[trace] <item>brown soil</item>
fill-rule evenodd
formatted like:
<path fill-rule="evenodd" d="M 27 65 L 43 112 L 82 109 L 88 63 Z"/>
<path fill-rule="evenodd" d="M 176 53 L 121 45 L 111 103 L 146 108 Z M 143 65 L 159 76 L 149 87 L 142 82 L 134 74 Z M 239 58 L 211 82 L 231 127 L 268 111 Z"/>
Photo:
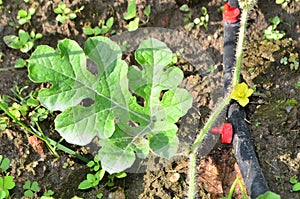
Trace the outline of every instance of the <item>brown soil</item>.
<path fill-rule="evenodd" d="M 294 86 L 300 79 L 299 70 L 292 70 L 289 65 L 280 64 L 281 58 L 292 53 L 300 53 L 300 1 L 292 0 L 285 5 L 277 5 L 272 1 L 258 1 L 250 15 L 244 58 L 244 64 L 243 77 L 250 86 L 256 88 L 258 95 L 251 97 L 250 103 L 246 109 L 253 142 L 264 175 L 271 190 L 279 194 L 284 198 L 300 199 L 300 193 L 291 191 L 290 177 L 295 176 L 300 180 L 300 90 Z M 197 26 L 190 30 L 184 29 L 184 13 L 179 10 L 180 5 L 186 0 L 137 0 L 138 16 L 145 21 L 143 10 L 147 5 L 151 5 L 151 13 L 149 22 L 142 26 L 149 27 L 160 27 L 176 30 L 201 43 L 199 54 L 210 56 L 217 67 L 215 72 L 204 76 L 200 69 L 191 65 L 193 60 L 187 60 L 190 64 L 177 64 L 185 71 L 185 79 L 182 85 L 192 93 L 194 100 L 194 108 L 183 120 L 189 125 L 181 126 L 181 132 L 199 132 L 214 104 L 214 92 L 220 83 L 217 79 L 221 76 L 223 41 L 223 26 L 221 13 L 217 11 L 222 5 L 224 1 L 190 1 L 190 7 L 193 18 L 200 15 L 202 5 L 208 9 L 210 20 L 207 31 L 204 27 Z M 32 5 L 37 8 L 37 13 L 31 18 L 31 24 L 26 24 L 21 27 L 27 31 L 34 30 L 43 34 L 43 38 L 36 45 L 43 44 L 55 47 L 59 40 L 67 37 L 76 40 L 82 47 L 87 37 L 83 32 L 82 27 L 89 21 L 95 26 L 99 19 L 106 19 L 111 16 L 116 20 L 113 28 L 119 34 L 126 31 L 127 23 L 123 18 L 127 5 L 127 1 L 123 0 L 112 1 L 108 0 L 97 1 L 83 0 L 65 1 L 73 10 L 84 4 L 85 8 L 74 21 L 69 20 L 64 25 L 57 22 L 53 10 L 59 1 L 45 1 L 31 0 L 28 4 L 21 1 L 4 1 L 0 9 L 0 48 L 3 55 L 0 61 L 0 69 L 13 66 L 18 58 L 28 59 L 31 53 L 24 54 L 17 50 L 8 48 L 1 39 L 7 35 L 17 34 L 18 29 L 9 25 L 11 21 L 17 22 L 16 16 L 19 9 L 27 9 Z M 41 189 L 36 198 L 40 197 L 44 191 L 51 189 L 55 192 L 54 198 L 70 198 L 76 195 L 83 198 L 96 198 L 96 190 L 84 191 L 77 190 L 78 184 L 84 179 L 88 169 L 83 162 L 67 155 L 60 151 L 60 158 L 56 158 L 44 147 L 45 155 L 41 156 L 28 141 L 29 133 L 11 121 L 8 128 L 0 133 L 0 154 L 12 160 L 10 174 L 15 178 L 16 186 L 11 192 L 12 198 L 21 198 L 24 192 L 22 186 L 26 180 L 38 181 Z M 186 158 L 178 158 L 158 170 L 148 170 L 143 174 L 135 174 L 129 173 L 125 179 L 116 180 L 116 184 L 112 189 L 100 184 L 99 188 L 106 198 L 127 198 L 131 199 L 140 198 L 161 198 L 165 199 L 184 198 L 188 187 L 186 176 L 188 169 Z M 224 146 L 218 143 L 214 147 L 210 153 L 198 159 L 198 198 L 219 198 L 227 196 L 232 183 L 238 177 L 242 178 L 231 146 Z M 0 95 L 13 95 L 10 89 L 16 85 L 20 87 L 29 86 L 24 94 L 41 87 L 29 81 L 26 69 L 0 70 Z M 278 15 L 284 22 L 277 28 L 286 32 L 286 38 L 292 38 L 278 41 L 265 41 L 263 31 L 269 24 L 268 19 Z M 59 140 L 59 136 L 53 129 L 53 117 L 41 125 L 46 134 L 53 139 Z M 86 149 L 62 143 L 83 154 Z M 240 188 L 236 188 L 234 198 L 242 198 Z M 190 140 L 194 140 L 195 134 L 186 133 Z M 289 100 L 298 100 L 298 104 L 289 105 Z M 174 37 L 168 46 L 179 41 Z M 161 163 L 154 160 L 154 167 Z M 207 77 L 214 78 L 213 83 Z M 25 124 L 28 119 L 24 118 Z"/>

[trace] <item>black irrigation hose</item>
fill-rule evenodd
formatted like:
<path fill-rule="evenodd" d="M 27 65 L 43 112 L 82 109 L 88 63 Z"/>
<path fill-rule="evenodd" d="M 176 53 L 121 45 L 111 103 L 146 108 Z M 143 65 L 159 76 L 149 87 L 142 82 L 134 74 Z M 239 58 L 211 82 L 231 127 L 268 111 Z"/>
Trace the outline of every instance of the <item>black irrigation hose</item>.
<path fill-rule="evenodd" d="M 244 180 L 248 193 L 252 199 L 254 199 L 268 191 L 269 189 L 260 167 L 259 162 L 257 157 L 253 146 L 250 140 L 250 130 L 245 120 L 245 113 L 236 102 L 230 105 L 228 112 L 228 117 L 233 127 L 234 134 L 233 139 L 233 146 L 236 158 L 238 164 Z M 228 88 L 232 82 L 232 75 L 235 65 L 235 52 L 237 39 L 237 35 L 239 27 L 239 22 L 231 23 L 224 22 L 224 52 L 223 52 L 224 90 L 225 95 L 229 94 L 228 93 Z M 230 6 L 238 7 L 238 0 L 229 0 L 228 2 Z"/>

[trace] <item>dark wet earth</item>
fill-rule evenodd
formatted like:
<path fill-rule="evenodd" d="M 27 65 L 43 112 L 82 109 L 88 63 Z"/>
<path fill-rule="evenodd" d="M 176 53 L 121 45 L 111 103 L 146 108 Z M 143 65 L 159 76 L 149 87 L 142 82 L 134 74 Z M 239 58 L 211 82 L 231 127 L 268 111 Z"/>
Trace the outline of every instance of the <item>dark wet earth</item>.
<path fill-rule="evenodd" d="M 243 63 L 244 67 L 242 74 L 248 85 L 255 89 L 257 94 L 251 97 L 250 102 L 246 109 L 248 123 L 251 130 L 251 137 L 264 175 L 271 190 L 279 194 L 284 198 L 300 199 L 300 193 L 291 191 L 292 184 L 288 180 L 294 176 L 300 177 L 300 87 L 295 86 L 300 80 L 299 70 L 291 69 L 290 64 L 284 65 L 280 60 L 285 56 L 298 53 L 300 56 L 300 2 L 292 0 L 284 5 L 276 5 L 273 0 L 257 2 L 250 15 Z M 82 191 L 77 190 L 78 184 L 84 179 L 89 170 L 84 163 L 60 151 L 60 157 L 56 158 L 44 147 L 45 155 L 38 154 L 28 142 L 29 133 L 15 123 L 10 122 L 8 128 L 0 133 L 0 153 L 11 160 L 10 174 L 14 177 L 17 186 L 11 192 L 11 198 L 21 198 L 24 193 L 22 186 L 26 180 L 38 181 L 42 190 L 33 198 L 40 198 L 44 192 L 51 189 L 55 193 L 54 198 L 71 198 L 75 195 L 84 198 L 96 198 L 96 190 Z M 55 47 L 58 40 L 67 37 L 74 39 L 82 46 L 87 37 L 82 32 L 83 24 L 89 21 L 96 25 L 99 18 L 115 17 L 115 23 L 113 28 L 119 34 L 126 31 L 127 22 L 123 18 L 123 13 L 126 12 L 127 0 L 111 1 L 107 0 L 99 1 L 78 0 L 65 2 L 73 7 L 85 5 L 85 9 L 79 14 L 77 18 L 66 25 L 59 24 L 55 19 L 55 15 L 52 11 L 57 1 L 32 1 L 28 3 L 3 1 L 0 11 L 0 37 L 17 33 L 17 29 L 8 25 L 10 21 L 15 21 L 19 9 L 33 5 L 37 7 L 37 13 L 33 16 L 31 24 L 26 24 L 22 28 L 29 31 L 33 29 L 45 35 L 37 44 L 45 44 Z M 160 27 L 176 30 L 201 43 L 201 49 L 198 53 L 204 53 L 210 56 L 217 69 L 212 76 L 219 77 L 222 71 L 223 29 L 221 13 L 216 11 L 224 1 L 191 1 L 190 8 L 193 16 L 200 16 L 202 5 L 207 8 L 210 18 L 208 29 L 198 26 L 190 30 L 185 30 L 184 13 L 179 10 L 180 4 L 186 1 L 162 0 L 137 0 L 138 15 L 143 19 L 143 9 L 150 4 L 152 9 L 149 22 L 144 26 L 149 27 Z M 105 187 L 106 175 L 98 190 L 104 194 L 104 198 L 127 198 L 131 199 L 140 198 L 161 198 L 166 199 L 183 198 L 188 188 L 186 174 L 188 170 L 186 158 L 178 158 L 158 170 L 137 174 L 128 173 L 127 177 L 123 179 L 117 179 L 113 187 Z M 218 143 L 210 153 L 198 159 L 198 192 L 199 198 L 220 198 L 226 196 L 235 178 L 240 175 L 233 151 L 231 146 L 224 146 Z M 212 93 L 216 90 L 215 85 L 200 72 L 196 66 L 192 66 L 192 60 L 183 60 L 179 66 L 184 70 L 185 78 L 182 86 L 186 87 L 192 94 L 194 98 L 194 106 L 198 111 L 193 112 L 190 118 L 194 118 L 197 124 L 190 120 L 186 128 L 193 133 L 199 131 L 213 107 Z M 7 71 L 0 71 L 0 94 L 12 95 L 10 88 L 14 87 L 15 82 L 20 86 L 29 86 L 25 93 L 41 87 L 32 83 L 28 79 L 26 69 L 14 69 Z M 285 39 L 278 41 L 268 41 L 264 39 L 263 32 L 269 24 L 268 19 L 277 15 L 284 21 L 278 28 L 286 32 Z M 0 69 L 12 66 L 18 58 L 28 58 L 30 54 L 23 54 L 6 46 L 1 39 L 0 48 L 3 55 L 0 61 Z M 48 136 L 55 140 L 59 140 L 59 136 L 54 130 L 54 115 L 40 125 Z M 67 146 L 88 157 L 93 158 L 86 147 L 78 147 L 62 142 Z M 240 188 L 236 190 L 233 198 L 241 198 Z M 180 41 L 170 37 L 169 45 Z M 159 160 L 154 162 L 154 166 L 161 164 Z M 28 124 L 28 118 L 24 118 L 23 122 Z M 192 140 L 195 135 L 188 135 Z M 174 179 L 179 174 L 180 180 Z"/>

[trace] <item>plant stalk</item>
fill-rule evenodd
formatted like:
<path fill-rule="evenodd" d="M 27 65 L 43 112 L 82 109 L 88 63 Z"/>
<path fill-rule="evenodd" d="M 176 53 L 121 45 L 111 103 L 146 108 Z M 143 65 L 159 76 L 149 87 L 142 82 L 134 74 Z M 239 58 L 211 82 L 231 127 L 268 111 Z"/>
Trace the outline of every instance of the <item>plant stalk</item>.
<path fill-rule="evenodd" d="M 255 1 L 256 0 L 248 0 L 250 1 L 245 1 L 244 4 L 240 20 L 240 29 L 238 35 L 238 40 L 236 50 L 236 67 L 234 72 L 232 86 L 234 87 L 240 82 L 240 78 L 242 65 L 243 51 L 245 39 L 246 34 L 247 20 L 249 16 L 249 11 L 252 7 Z"/>
<path fill-rule="evenodd" d="M 230 100 L 230 96 L 226 96 L 223 100 L 212 114 L 208 120 L 193 144 L 190 149 L 191 149 L 189 156 L 189 169 L 188 176 L 189 182 L 188 199 L 195 199 L 196 181 L 196 162 L 197 150 L 201 144 L 203 139 L 205 135 L 209 131 L 211 126 L 225 107 L 229 104 Z M 240 28 L 237 45 L 236 52 L 236 67 L 234 71 L 233 77 L 232 86 L 233 87 L 239 83 L 240 79 L 242 65 L 243 51 L 246 33 L 246 28 L 249 11 L 253 4 L 254 4 L 255 0 L 244 1 L 243 11 L 241 17 Z M 230 93 L 232 92 L 227 92 Z"/>
<path fill-rule="evenodd" d="M 196 180 L 196 162 L 197 150 L 201 144 L 204 137 L 207 134 L 215 120 L 216 120 L 218 116 L 222 111 L 228 104 L 230 102 L 230 98 L 229 96 L 225 97 L 216 109 L 212 114 L 205 124 L 205 125 L 198 136 L 197 137 L 191 148 L 189 156 L 189 170 L 188 174 L 189 184 L 188 199 L 193 199 L 195 198 Z"/>

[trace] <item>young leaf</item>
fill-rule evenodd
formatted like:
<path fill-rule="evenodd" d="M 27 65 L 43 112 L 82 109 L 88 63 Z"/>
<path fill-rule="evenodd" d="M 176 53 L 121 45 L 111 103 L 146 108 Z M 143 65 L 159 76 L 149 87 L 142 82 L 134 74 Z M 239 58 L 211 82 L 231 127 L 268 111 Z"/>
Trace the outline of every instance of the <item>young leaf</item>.
<path fill-rule="evenodd" d="M 139 25 L 139 19 L 137 16 L 135 19 L 129 22 L 128 27 L 128 31 L 133 31 L 137 29 Z"/>
<path fill-rule="evenodd" d="M 125 21 L 126 20 L 129 20 L 135 17 L 136 15 L 136 4 L 135 0 L 130 0 L 128 3 L 127 12 L 124 16 Z"/>
<path fill-rule="evenodd" d="M 24 192 L 24 196 L 31 198 L 33 198 L 34 194 L 32 190 L 27 190 Z"/>
<path fill-rule="evenodd" d="M 15 182 L 13 181 L 13 177 L 11 176 L 4 176 L 3 181 L 3 185 L 1 186 L 0 187 L 4 187 L 3 188 L 8 190 L 10 189 L 13 189 L 15 186 Z"/>
<path fill-rule="evenodd" d="M 292 191 L 296 191 L 294 192 L 299 191 L 300 191 L 300 183 L 299 182 L 295 184 L 294 184 L 292 188 Z"/>
<path fill-rule="evenodd" d="M 35 192 L 38 192 L 40 188 L 38 184 L 38 182 L 34 181 L 31 186 L 31 190 Z"/>
<path fill-rule="evenodd" d="M 148 18 L 150 15 L 151 11 L 151 7 L 149 4 L 144 11 L 144 13 Z"/>
<path fill-rule="evenodd" d="M 24 59 L 20 58 L 18 59 L 17 59 L 14 67 L 17 68 L 24 68 L 25 67 L 27 63 Z"/>
<path fill-rule="evenodd" d="M 28 179 L 23 186 L 23 189 L 30 189 L 31 183 Z"/>
<path fill-rule="evenodd" d="M 117 173 L 123 171 L 134 163 L 137 153 L 144 153 L 145 157 L 148 153 L 147 147 L 141 148 L 138 141 L 144 139 L 143 143 L 159 156 L 169 158 L 177 153 L 178 138 L 176 137 L 177 127 L 174 123 L 189 110 L 192 104 L 192 97 L 185 89 L 178 88 L 183 78 L 183 74 L 180 68 L 169 66 L 172 60 L 172 52 L 165 44 L 155 39 L 149 39 L 142 42 L 135 53 L 135 57 L 142 70 L 136 66 L 132 66 L 128 69 L 126 62 L 121 59 L 122 55 L 120 47 L 109 39 L 104 37 L 93 37 L 86 40 L 84 52 L 76 42 L 68 39 L 60 41 L 56 50 L 48 46 L 38 46 L 29 59 L 29 78 L 35 82 L 50 82 L 52 87 L 42 89 L 39 94 L 40 103 L 49 109 L 62 111 L 55 120 L 55 128 L 67 142 L 80 145 L 86 145 L 96 136 L 100 138 L 101 149 L 98 154 L 101 161 L 102 168 L 110 173 Z M 86 57 L 97 65 L 97 76 L 88 70 Z M 86 98 L 94 102 L 87 106 L 80 105 Z M 142 104 L 138 104 L 136 95 L 141 98 Z"/>
<path fill-rule="evenodd" d="M 8 158 L 4 158 L 2 162 L 0 159 L 1 166 L 0 164 L 0 169 L 3 171 L 7 170 L 9 168 L 10 164 L 10 160 Z"/>
<path fill-rule="evenodd" d="M 118 178 L 123 178 L 127 176 L 127 173 L 123 172 L 119 173 L 117 173 L 114 175 Z"/>
<path fill-rule="evenodd" d="M 109 29 L 110 28 L 112 27 L 114 22 L 114 18 L 112 17 L 111 17 L 106 21 L 106 25 Z"/>

